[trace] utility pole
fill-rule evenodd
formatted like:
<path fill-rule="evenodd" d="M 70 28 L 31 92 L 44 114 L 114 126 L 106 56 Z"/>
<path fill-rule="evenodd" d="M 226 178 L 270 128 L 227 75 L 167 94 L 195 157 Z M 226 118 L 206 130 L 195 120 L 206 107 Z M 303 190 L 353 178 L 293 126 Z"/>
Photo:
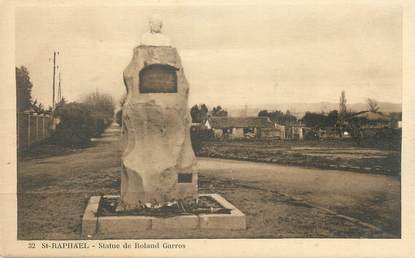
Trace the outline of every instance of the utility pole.
<path fill-rule="evenodd" d="M 52 96 L 53 94 L 52 99 L 52 108 L 54 111 L 55 107 L 55 80 L 56 74 L 55 76 L 56 70 L 56 56 L 59 55 L 59 52 L 54 51 L 53 64 L 53 83 Z"/>
<path fill-rule="evenodd" d="M 59 70 L 59 75 L 58 90 L 58 103 L 62 100 L 61 85 L 61 73 Z"/>

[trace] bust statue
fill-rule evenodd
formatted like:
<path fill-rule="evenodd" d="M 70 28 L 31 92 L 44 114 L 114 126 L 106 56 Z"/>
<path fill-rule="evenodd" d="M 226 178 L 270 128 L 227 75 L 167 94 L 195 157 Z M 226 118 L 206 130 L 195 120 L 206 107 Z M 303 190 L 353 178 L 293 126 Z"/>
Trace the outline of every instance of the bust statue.
<path fill-rule="evenodd" d="M 141 44 L 139 45 L 154 46 L 170 46 L 170 39 L 166 36 L 161 33 L 161 31 L 163 23 L 161 19 L 158 15 L 152 15 L 149 19 L 149 21 L 150 31 L 146 33 L 143 34 L 141 38 Z"/>

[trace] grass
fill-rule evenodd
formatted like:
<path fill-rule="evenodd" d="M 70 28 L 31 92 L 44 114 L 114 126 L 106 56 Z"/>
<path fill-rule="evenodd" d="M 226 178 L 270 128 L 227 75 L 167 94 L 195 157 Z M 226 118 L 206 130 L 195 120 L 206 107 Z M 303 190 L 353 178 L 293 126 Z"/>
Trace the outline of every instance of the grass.
<path fill-rule="evenodd" d="M 327 169 L 339 169 L 365 173 L 369 173 L 390 175 L 400 177 L 401 169 L 401 156 L 400 149 L 383 149 L 362 147 L 351 140 L 339 141 L 262 141 L 206 141 L 202 143 L 196 154 L 201 157 L 211 157 L 218 158 L 264 162 L 305 167 Z"/>

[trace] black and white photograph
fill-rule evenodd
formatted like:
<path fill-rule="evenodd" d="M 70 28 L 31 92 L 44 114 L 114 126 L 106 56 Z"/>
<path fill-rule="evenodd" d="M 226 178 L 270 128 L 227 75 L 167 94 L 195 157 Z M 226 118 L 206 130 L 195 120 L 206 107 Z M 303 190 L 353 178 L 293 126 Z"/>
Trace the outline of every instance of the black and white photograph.
<path fill-rule="evenodd" d="M 120 240 L 135 240 L 135 250 L 186 248 L 174 240 L 221 239 L 283 240 L 298 239 L 399 240 L 403 238 L 402 212 L 404 208 L 402 189 L 404 175 L 402 153 L 405 110 L 403 106 L 404 60 L 404 8 L 398 1 L 341 1 L 301 4 L 297 2 L 260 2 L 232 1 L 225 3 L 138 2 L 134 5 L 112 4 L 71 5 L 56 1 L 48 5 L 17 5 L 14 9 L 14 51 L 15 89 L 8 89 L 15 97 L 15 140 L 16 169 L 15 173 L 16 237 L 34 249 L 75 247 L 70 240 L 81 241 L 78 248 L 114 249 Z"/>

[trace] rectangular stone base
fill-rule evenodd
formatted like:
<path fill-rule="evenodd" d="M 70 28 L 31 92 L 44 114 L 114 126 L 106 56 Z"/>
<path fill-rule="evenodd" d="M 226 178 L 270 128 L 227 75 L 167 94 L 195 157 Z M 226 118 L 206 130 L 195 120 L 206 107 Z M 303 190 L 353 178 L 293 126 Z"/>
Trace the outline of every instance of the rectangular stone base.
<path fill-rule="evenodd" d="M 142 236 L 144 231 L 198 230 L 213 230 L 217 229 L 224 230 L 242 230 L 246 229 L 246 218 L 244 214 L 234 206 L 218 194 L 199 194 L 199 196 L 210 196 L 223 207 L 231 210 L 231 214 L 212 214 L 184 215 L 166 218 L 162 218 L 146 216 L 107 216 L 97 217 L 101 196 L 95 196 L 91 197 L 85 211 L 82 222 L 82 237 L 85 239 L 91 239 L 98 235 L 101 238 L 113 238 L 119 235 L 127 235 L 133 237 L 135 232 Z M 120 197 L 118 196 L 103 196 L 106 197 Z"/>

